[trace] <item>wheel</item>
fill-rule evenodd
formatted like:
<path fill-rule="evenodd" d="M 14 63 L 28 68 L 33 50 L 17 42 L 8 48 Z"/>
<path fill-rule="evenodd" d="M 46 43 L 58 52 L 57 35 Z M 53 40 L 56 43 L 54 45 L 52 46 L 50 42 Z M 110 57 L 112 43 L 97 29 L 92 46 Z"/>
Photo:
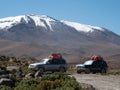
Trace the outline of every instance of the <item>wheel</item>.
<path fill-rule="evenodd" d="M 77 73 L 80 74 L 81 72 L 82 71 L 78 71 L 77 69 Z"/>
<path fill-rule="evenodd" d="M 98 72 L 94 70 L 94 71 L 91 72 L 94 74 L 96 74 Z"/>
<path fill-rule="evenodd" d="M 96 72 L 91 72 L 94 74 L 96 74 Z"/>
<path fill-rule="evenodd" d="M 104 69 L 101 69 L 101 73 L 103 74 L 106 73 L 106 69 L 102 68 Z"/>
<path fill-rule="evenodd" d="M 78 74 L 82 72 L 77 71 Z"/>
<path fill-rule="evenodd" d="M 85 71 L 86 74 L 89 74 L 90 73 L 90 69 L 88 68 L 86 68 Z"/>
<path fill-rule="evenodd" d="M 65 68 L 61 67 L 59 70 L 59 72 L 63 72 L 61 73 L 65 72 Z"/>

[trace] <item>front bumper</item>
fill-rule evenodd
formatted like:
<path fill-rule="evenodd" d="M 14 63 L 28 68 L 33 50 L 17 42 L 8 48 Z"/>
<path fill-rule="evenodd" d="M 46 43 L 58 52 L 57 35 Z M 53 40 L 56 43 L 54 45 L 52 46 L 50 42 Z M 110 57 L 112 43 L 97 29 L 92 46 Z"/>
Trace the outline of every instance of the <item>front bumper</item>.
<path fill-rule="evenodd" d="M 32 65 L 30 65 L 29 64 L 28 69 L 32 70 L 36 70 L 37 69 L 36 66 Z"/>

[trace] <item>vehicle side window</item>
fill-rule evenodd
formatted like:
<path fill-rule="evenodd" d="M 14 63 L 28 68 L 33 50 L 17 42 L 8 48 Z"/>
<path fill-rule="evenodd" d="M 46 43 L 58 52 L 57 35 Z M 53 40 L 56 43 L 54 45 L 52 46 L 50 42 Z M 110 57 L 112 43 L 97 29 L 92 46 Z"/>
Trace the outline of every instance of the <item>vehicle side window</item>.
<path fill-rule="evenodd" d="M 105 67 L 107 67 L 107 63 L 104 61 L 102 61 L 102 65 Z"/>
<path fill-rule="evenodd" d="M 55 59 L 51 59 L 53 60 L 49 60 L 48 63 L 49 64 L 65 64 L 66 62 L 66 61 L 62 59 L 61 60 Z"/>
<path fill-rule="evenodd" d="M 59 64 L 59 61 L 55 59 L 53 60 L 53 64 Z"/>
<path fill-rule="evenodd" d="M 66 63 L 65 60 L 61 59 L 63 60 L 60 60 L 60 64 L 65 64 Z"/>
<path fill-rule="evenodd" d="M 99 67 L 99 62 L 98 61 L 94 61 L 92 65 L 94 67 Z"/>
<path fill-rule="evenodd" d="M 59 63 L 58 60 L 54 59 L 53 60 L 49 60 L 48 63 L 51 64 L 58 64 Z"/>
<path fill-rule="evenodd" d="M 97 65 L 96 64 L 95 60 L 92 65 L 93 66 Z"/>
<path fill-rule="evenodd" d="M 50 60 L 46 63 L 51 64 L 55 63 L 52 61 L 54 60 Z"/>

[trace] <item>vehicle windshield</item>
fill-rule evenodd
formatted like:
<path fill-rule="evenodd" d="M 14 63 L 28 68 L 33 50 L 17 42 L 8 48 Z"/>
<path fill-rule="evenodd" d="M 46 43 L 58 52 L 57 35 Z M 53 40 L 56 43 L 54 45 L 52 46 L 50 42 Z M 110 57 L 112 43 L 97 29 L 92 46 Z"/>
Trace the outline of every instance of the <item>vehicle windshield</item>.
<path fill-rule="evenodd" d="M 46 64 L 49 59 L 50 58 L 46 58 L 41 60 L 40 59 L 40 63 L 42 63 Z"/>

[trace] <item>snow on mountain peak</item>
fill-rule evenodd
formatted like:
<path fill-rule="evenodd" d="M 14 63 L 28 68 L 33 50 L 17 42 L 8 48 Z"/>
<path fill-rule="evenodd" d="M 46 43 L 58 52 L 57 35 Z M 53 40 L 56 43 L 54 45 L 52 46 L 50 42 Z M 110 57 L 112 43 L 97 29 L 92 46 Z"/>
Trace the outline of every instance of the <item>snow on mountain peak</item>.
<path fill-rule="evenodd" d="M 44 15 L 35 15 L 31 14 L 33 15 L 24 15 L 12 17 L 9 17 L 0 19 L 0 29 L 2 29 L 6 30 L 10 28 L 15 25 L 17 25 L 17 24 L 22 22 L 20 21 L 25 21 L 23 22 L 28 23 L 30 20 L 31 18 L 33 20 L 36 26 L 41 26 L 45 28 L 47 28 L 48 25 L 51 31 L 52 29 L 53 31 L 51 24 L 55 22 L 56 20 L 48 16 Z M 47 27 L 46 25 L 47 23 Z"/>
<path fill-rule="evenodd" d="M 12 27 L 13 26 L 14 26 L 20 23 L 25 23 L 25 24 L 29 23 L 30 20 L 32 20 L 36 26 L 44 27 L 47 31 L 49 29 L 50 31 L 54 31 L 52 27 L 56 22 L 60 22 L 66 25 L 76 29 L 77 31 L 82 32 L 92 32 L 96 30 L 104 31 L 104 29 L 100 27 L 88 25 L 78 23 L 74 22 L 64 21 L 65 20 L 59 21 L 53 18 L 46 15 L 37 15 L 31 14 L 29 15 L 22 15 L 13 17 L 9 17 L 0 19 L 0 30 L 6 30 Z"/>
<path fill-rule="evenodd" d="M 104 29 L 100 27 L 88 25 L 78 23 L 74 22 L 71 22 L 63 20 L 61 22 L 71 27 L 76 29 L 77 31 L 82 32 L 94 32 L 92 31 L 97 30 L 104 31 Z"/>
<path fill-rule="evenodd" d="M 24 20 L 27 24 L 29 20 L 26 16 L 20 15 L 22 16 L 10 17 L 0 19 L 0 29 L 5 29 L 5 30 L 9 28 L 10 28 L 18 23 L 20 23 L 20 22 L 23 18 Z"/>
<path fill-rule="evenodd" d="M 40 15 L 42 16 L 38 15 L 29 15 L 29 17 L 33 19 L 37 27 L 38 26 L 42 26 L 46 28 L 47 30 L 47 26 L 45 25 L 47 24 L 52 32 L 53 30 L 51 24 L 55 22 L 56 22 L 56 20 L 46 15 Z M 46 24 L 45 23 L 46 22 Z"/>

